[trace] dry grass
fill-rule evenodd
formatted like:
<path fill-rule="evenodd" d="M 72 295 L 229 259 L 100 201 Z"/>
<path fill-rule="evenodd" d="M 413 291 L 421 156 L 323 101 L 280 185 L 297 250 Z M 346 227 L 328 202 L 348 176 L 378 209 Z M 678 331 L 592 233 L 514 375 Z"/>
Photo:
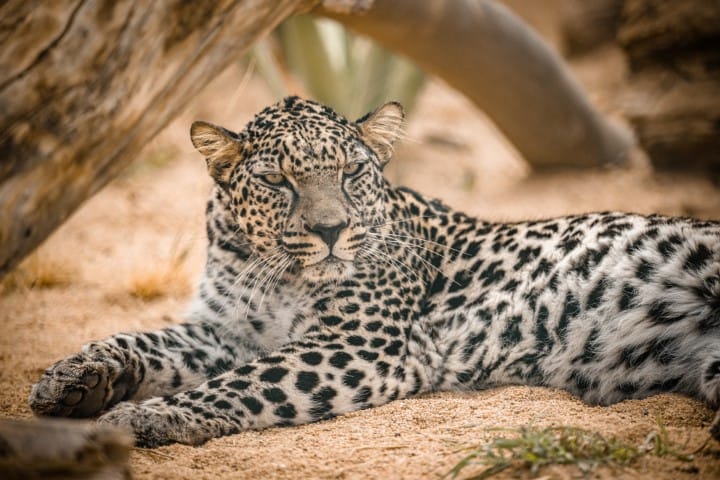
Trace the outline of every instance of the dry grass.
<path fill-rule="evenodd" d="M 170 296 L 175 297 L 186 296 L 191 290 L 191 283 L 188 273 L 185 268 L 185 263 L 190 250 L 190 245 L 181 246 L 181 240 L 178 235 L 167 258 L 159 263 L 139 268 L 132 273 L 128 282 L 128 293 L 133 297 L 146 301 L 150 301 Z"/>
<path fill-rule="evenodd" d="M 46 289 L 66 286 L 73 282 L 79 274 L 72 265 L 52 256 L 39 249 L 25 259 L 12 271 L 0 281 L 0 295 L 17 290 Z"/>
<path fill-rule="evenodd" d="M 658 428 L 647 436 L 645 441 L 640 447 L 629 444 L 615 437 L 605 438 L 599 433 L 573 427 L 561 426 L 541 429 L 531 426 L 523 426 L 515 429 L 509 428 L 496 429 L 512 433 L 509 437 L 498 438 L 487 444 L 467 448 L 470 452 L 455 465 L 445 477 L 455 478 L 462 476 L 467 480 L 476 480 L 489 478 L 504 471 L 512 471 L 517 477 L 528 473 L 535 478 L 543 468 L 552 465 L 575 465 L 585 477 L 598 466 L 604 465 L 627 466 L 644 456 L 671 457 L 684 462 L 692 462 L 693 456 L 679 451 L 672 443 L 662 422 L 658 419 Z"/>

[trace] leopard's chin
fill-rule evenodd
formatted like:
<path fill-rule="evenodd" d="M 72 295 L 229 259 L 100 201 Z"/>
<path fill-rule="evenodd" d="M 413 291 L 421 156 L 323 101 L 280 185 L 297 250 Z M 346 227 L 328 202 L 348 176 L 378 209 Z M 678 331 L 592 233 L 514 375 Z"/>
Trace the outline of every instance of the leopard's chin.
<path fill-rule="evenodd" d="M 340 281 L 350 278 L 355 272 L 355 267 L 353 261 L 343 260 L 333 256 L 329 256 L 321 261 L 312 265 L 302 268 L 301 273 L 304 278 L 311 282 Z"/>

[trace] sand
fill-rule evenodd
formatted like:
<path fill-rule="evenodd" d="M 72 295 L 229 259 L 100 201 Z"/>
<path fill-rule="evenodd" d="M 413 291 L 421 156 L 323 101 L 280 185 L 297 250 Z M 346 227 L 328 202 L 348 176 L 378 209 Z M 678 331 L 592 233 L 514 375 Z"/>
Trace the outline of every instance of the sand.
<path fill-rule="evenodd" d="M 89 201 L 41 247 L 21 271 L 54 285 L 29 285 L 21 280 L 0 295 L 0 417 L 30 417 L 26 401 L 32 384 L 51 363 L 78 350 L 85 343 L 120 331 L 159 329 L 179 320 L 204 261 L 204 201 L 210 186 L 201 157 L 192 150 L 187 134 L 192 119 L 204 119 L 239 129 L 255 111 L 274 100 L 259 80 L 253 79 L 239 87 L 243 73 L 233 68 L 147 148 L 133 168 Z M 505 387 L 472 393 L 435 393 L 305 426 L 246 432 L 212 441 L 200 447 L 173 445 L 152 451 L 138 450 L 132 454 L 132 471 L 136 478 L 198 479 L 215 478 L 441 478 L 465 454 L 464 447 L 480 444 L 499 434 L 493 427 L 570 425 L 589 429 L 639 445 L 661 418 L 673 443 L 685 453 L 698 449 L 708 438 L 707 429 L 713 413 L 698 402 L 678 395 L 662 395 L 639 401 L 628 401 L 609 407 L 590 407 L 564 392 L 545 388 Z M 450 205 L 492 220 L 519 220 L 590 211 L 613 210 L 720 218 L 719 175 L 654 174 L 647 169 L 562 171 L 528 176 L 528 168 L 467 101 L 435 81 L 425 92 L 409 123 L 408 136 L 386 174 L 393 180 L 445 200 Z M 627 468 L 600 468 L 591 476 L 599 478 L 705 479 L 720 478 L 720 445 L 712 442 L 690 462 L 651 456 Z M 576 467 L 568 466 L 541 471 L 545 478 L 582 478 Z M 579 64 L 578 73 L 595 93 L 614 80 L 607 74 L 600 83 Z M 612 114 L 613 102 L 597 94 L 595 100 Z"/>

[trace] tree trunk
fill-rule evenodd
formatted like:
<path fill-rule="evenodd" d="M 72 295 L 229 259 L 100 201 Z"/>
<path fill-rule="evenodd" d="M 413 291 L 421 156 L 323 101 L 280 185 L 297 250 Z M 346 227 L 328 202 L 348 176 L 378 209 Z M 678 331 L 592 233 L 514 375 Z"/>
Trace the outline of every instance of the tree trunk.
<path fill-rule="evenodd" d="M 0 5 L 0 259 L 0 277 L 42 241 L 81 204 L 129 164 L 145 144 L 171 120 L 212 78 L 238 59 L 251 44 L 286 17 L 313 4 L 312 0 L 230 0 L 134 2 L 129 0 L 57 0 L 50 2 L 11 0 Z"/>
<path fill-rule="evenodd" d="M 566 55 L 571 56 L 581 55 L 610 42 L 615 42 L 623 5 L 623 0 L 566 0 L 563 5 L 562 22 L 563 49 Z"/>
<path fill-rule="evenodd" d="M 344 15 L 319 9 L 314 12 L 337 20 L 355 31 L 373 38 L 392 50 L 405 55 L 428 71 L 437 75 L 465 94 L 490 117 L 530 164 L 536 167 L 583 166 L 625 163 L 632 140 L 632 134 L 610 123 L 593 108 L 580 87 L 558 55 L 548 47 L 542 39 L 507 9 L 494 1 L 480 0 L 376 0 L 365 15 Z"/>
<path fill-rule="evenodd" d="M 626 0 L 618 39 L 629 57 L 632 70 L 629 88 L 624 101 L 625 112 L 636 130 L 640 141 L 656 166 L 663 168 L 687 168 L 719 170 L 720 163 L 720 0 L 687 0 L 672 2 L 660 0 Z"/>

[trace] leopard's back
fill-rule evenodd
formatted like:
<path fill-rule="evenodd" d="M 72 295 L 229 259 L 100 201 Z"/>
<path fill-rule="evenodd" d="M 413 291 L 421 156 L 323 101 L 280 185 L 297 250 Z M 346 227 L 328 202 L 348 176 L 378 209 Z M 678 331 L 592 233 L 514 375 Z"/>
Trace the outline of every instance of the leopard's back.
<path fill-rule="evenodd" d="M 720 224 L 687 219 L 604 213 L 514 224 L 478 224 L 472 230 L 454 238 L 443 255 L 443 273 L 432 285 L 421 322 L 429 340 L 423 347 L 434 351 L 425 360 L 431 364 L 434 389 L 478 388 L 507 383 L 544 385 L 567 389 L 591 403 L 610 404 L 626 398 L 639 398 L 663 391 L 681 391 L 717 404 L 720 367 Z"/>

